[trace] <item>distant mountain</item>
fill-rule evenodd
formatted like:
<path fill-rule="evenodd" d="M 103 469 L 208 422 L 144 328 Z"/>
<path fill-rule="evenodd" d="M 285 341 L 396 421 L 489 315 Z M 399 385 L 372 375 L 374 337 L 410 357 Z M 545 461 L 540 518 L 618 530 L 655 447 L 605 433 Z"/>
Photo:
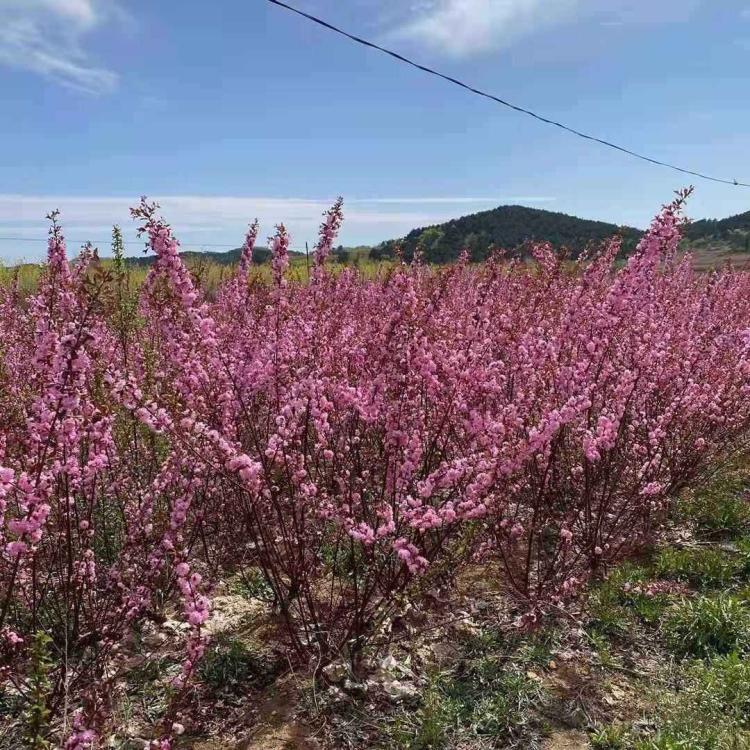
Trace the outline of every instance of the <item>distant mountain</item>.
<path fill-rule="evenodd" d="M 717 249 L 725 249 L 743 252 L 750 252 L 750 211 L 719 220 L 715 219 L 706 219 L 694 222 L 687 227 L 684 234 L 687 240 L 702 245 L 717 246 Z"/>
<path fill-rule="evenodd" d="M 181 258 L 191 264 L 198 264 L 202 262 L 209 262 L 221 265 L 232 265 L 239 262 L 242 252 L 242 247 L 222 252 L 198 251 L 187 251 L 180 253 Z M 156 255 L 148 255 L 129 257 L 125 259 L 127 264 L 133 267 L 149 267 L 154 263 Z M 269 261 L 272 253 L 268 248 L 260 246 L 253 249 L 253 263 L 263 263 Z M 302 253 L 295 251 L 290 251 L 290 257 L 304 257 Z"/>
<path fill-rule="evenodd" d="M 623 238 L 623 255 L 631 252 L 643 234 L 641 229 L 606 222 L 583 219 L 562 213 L 513 205 L 500 207 L 454 219 L 444 223 L 412 230 L 404 238 L 388 240 L 374 247 L 336 248 L 334 258 L 345 263 L 368 253 L 375 260 L 392 257 L 399 245 L 406 259 L 410 259 L 418 246 L 422 248 L 426 261 L 434 263 L 450 262 L 458 257 L 463 248 L 469 249 L 471 260 L 484 260 L 495 246 L 524 256 L 526 244 L 533 241 L 546 241 L 558 248 L 566 247 L 574 258 L 590 243 L 604 240 L 618 234 Z M 685 243 L 711 255 L 715 252 L 750 252 L 750 211 L 720 220 L 706 219 L 691 223 L 684 229 Z M 204 262 L 231 265 L 239 261 L 241 248 L 221 252 L 203 252 L 187 251 L 180 255 L 192 264 Z M 271 258 L 267 247 L 257 247 L 254 252 L 254 262 L 265 263 Z M 132 266 L 150 266 L 154 261 L 154 255 L 126 259 Z M 292 252 L 292 256 L 302 257 L 302 253 Z"/>
<path fill-rule="evenodd" d="M 204 261 L 225 266 L 237 264 L 241 258 L 242 248 L 238 248 L 222 252 L 200 251 L 185 251 L 180 253 L 181 258 L 191 265 L 197 265 Z M 345 263 L 355 257 L 369 254 L 371 248 L 367 246 L 345 247 L 339 246 L 333 250 L 333 258 L 341 263 Z M 156 257 L 152 254 L 140 256 L 132 256 L 125 259 L 126 264 L 132 267 L 150 267 L 154 262 Z M 269 248 L 261 246 L 256 246 L 253 251 L 253 263 L 260 264 L 270 261 L 271 257 L 271 252 Z M 306 254 L 290 249 L 289 254 L 291 258 L 304 258 Z"/>
<path fill-rule="evenodd" d="M 222 252 L 207 252 L 187 251 L 179 254 L 185 261 L 197 263 L 203 260 L 222 265 L 230 265 L 238 262 L 241 256 L 241 248 Z M 125 260 L 126 264 L 132 267 L 148 267 L 154 264 L 156 256 L 152 254 L 147 255 L 127 257 Z"/>
<path fill-rule="evenodd" d="M 494 247 L 512 250 L 520 248 L 529 241 L 546 241 L 557 247 L 567 247 L 575 257 L 591 242 L 600 241 L 618 234 L 623 237 L 623 248 L 626 253 L 635 246 L 642 235 L 642 231 L 631 227 L 620 227 L 611 223 L 583 219 L 561 213 L 514 205 L 500 207 L 451 220 L 445 223 L 424 228 L 414 229 L 401 240 L 389 240 L 374 248 L 371 254 L 374 258 L 392 256 L 398 244 L 407 258 L 412 256 L 416 248 L 420 246 L 428 262 L 441 263 L 456 259 L 464 247 L 468 249 L 472 260 L 484 260 Z"/>

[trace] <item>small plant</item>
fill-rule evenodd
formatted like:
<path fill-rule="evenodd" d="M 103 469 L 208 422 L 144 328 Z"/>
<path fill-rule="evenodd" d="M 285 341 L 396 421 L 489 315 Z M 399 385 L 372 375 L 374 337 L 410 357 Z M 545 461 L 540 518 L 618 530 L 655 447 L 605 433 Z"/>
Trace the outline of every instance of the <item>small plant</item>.
<path fill-rule="evenodd" d="M 138 690 L 131 694 L 134 700 L 139 704 L 142 715 L 149 722 L 155 723 L 163 719 L 175 694 L 174 688 L 170 684 L 164 685 L 156 683 L 145 683 Z"/>
<path fill-rule="evenodd" d="M 519 661 L 533 665 L 546 666 L 553 658 L 553 652 L 559 641 L 559 632 L 551 628 L 544 628 L 529 634 L 519 643 L 516 651 Z"/>
<path fill-rule="evenodd" d="M 594 588 L 587 601 L 587 608 L 589 619 L 589 627 L 593 633 L 609 637 L 626 637 L 632 630 L 635 615 L 650 625 L 660 615 L 666 605 L 666 597 L 659 595 L 654 595 L 647 591 L 645 582 L 648 577 L 648 572 L 640 567 L 625 563 L 613 571 L 608 577 Z"/>
<path fill-rule="evenodd" d="M 677 675 L 678 691 L 663 694 L 656 710 L 645 725 L 637 729 L 615 724 L 598 728 L 589 735 L 593 750 L 745 750 L 750 747 L 750 661 L 735 652 L 727 655 L 713 657 L 707 660 L 688 663 Z"/>
<path fill-rule="evenodd" d="M 627 734 L 627 729 L 621 725 L 610 725 L 599 727 L 591 732 L 589 739 L 592 750 L 625 750 L 629 747 Z"/>
<path fill-rule="evenodd" d="M 669 606 L 670 600 L 669 596 L 663 595 L 635 594 L 632 596 L 631 603 L 633 608 L 642 622 L 650 626 L 656 626 L 661 620 Z"/>
<path fill-rule="evenodd" d="M 596 652 L 600 666 L 606 669 L 617 666 L 617 659 L 613 654 L 611 637 L 597 630 L 593 630 L 589 635 L 589 640 L 593 648 Z"/>
<path fill-rule="evenodd" d="M 127 681 L 130 690 L 140 691 L 148 684 L 156 681 L 164 675 L 171 663 L 169 659 L 152 657 L 147 659 L 141 664 L 129 670 L 127 674 Z"/>
<path fill-rule="evenodd" d="M 259 600 L 265 602 L 270 603 L 274 601 L 273 591 L 259 568 L 255 567 L 251 567 L 240 571 L 232 586 L 233 591 L 246 598 Z"/>
<path fill-rule="evenodd" d="M 533 707 L 543 695 L 543 690 L 537 681 L 529 677 L 508 659 L 512 652 L 506 638 L 497 630 L 489 629 L 464 641 L 464 657 L 455 671 L 443 672 L 433 676 L 424 692 L 420 705 L 415 712 L 403 713 L 389 733 L 386 745 L 412 750 L 440 750 L 486 740 L 493 748 L 497 743 L 533 741 L 540 729 Z"/>
<path fill-rule="evenodd" d="M 720 594 L 714 597 L 701 596 L 693 600 L 685 600 L 669 615 L 664 624 L 664 630 L 668 645 L 678 655 L 708 656 L 712 654 L 726 654 L 736 651 L 742 652 L 750 648 L 750 609 L 744 601 L 726 594 Z"/>
<path fill-rule="evenodd" d="M 260 687 L 270 684 L 276 676 L 278 670 L 268 659 L 236 638 L 221 637 L 208 647 L 199 669 L 199 676 L 202 682 L 216 692 L 235 692 L 245 687 Z"/>
<path fill-rule="evenodd" d="M 683 705 L 689 705 L 696 714 L 716 717 L 735 726 L 750 728 L 750 660 L 737 652 L 715 657 L 709 661 L 698 663 L 689 667 L 686 687 L 680 699 Z"/>
<path fill-rule="evenodd" d="M 750 578 L 750 537 L 745 537 L 736 541 L 736 553 L 737 557 L 736 564 L 740 581 L 745 584 Z"/>
<path fill-rule="evenodd" d="M 588 625 L 593 634 L 610 638 L 622 638 L 632 631 L 633 617 L 621 603 L 618 596 L 610 596 L 609 592 L 595 592 L 588 604 L 588 612 L 589 616 Z"/>
<path fill-rule="evenodd" d="M 733 653 L 689 665 L 683 672 L 680 689 L 662 708 L 656 722 L 657 730 L 654 737 L 639 739 L 633 745 L 634 750 L 669 750 L 687 748 L 706 750 L 746 750 L 750 744 L 750 664 L 743 656 Z"/>
<path fill-rule="evenodd" d="M 461 636 L 461 646 L 464 653 L 470 657 L 480 657 L 490 653 L 494 653 L 509 649 L 513 643 L 512 639 L 504 632 L 500 628 L 492 627 L 485 627 L 479 630 L 470 632 Z"/>
<path fill-rule="evenodd" d="M 438 750 L 447 747 L 451 731 L 455 724 L 457 716 L 456 706 L 444 696 L 442 692 L 433 685 L 429 687 L 425 694 L 422 704 L 417 715 L 417 722 L 410 737 L 402 731 L 403 739 L 408 750 Z"/>
<path fill-rule="evenodd" d="M 531 722 L 530 708 L 541 697 L 541 689 L 538 683 L 522 674 L 511 671 L 489 683 L 489 695 L 472 705 L 470 725 L 477 735 L 501 739 L 518 737 Z"/>
<path fill-rule="evenodd" d="M 655 574 L 667 578 L 687 582 L 699 588 L 707 589 L 716 588 L 726 588 L 743 570 L 744 566 L 740 558 L 724 551 L 712 548 L 682 549 L 667 548 L 660 551 L 654 563 Z"/>
<path fill-rule="evenodd" d="M 24 738 L 27 746 L 32 750 L 48 750 L 54 746 L 47 739 L 49 729 L 48 725 L 50 716 L 48 704 L 51 690 L 50 674 L 52 670 L 53 664 L 50 654 L 52 639 L 42 631 L 37 631 L 33 636 L 31 651 L 31 670 L 28 689 L 28 703 L 25 713 L 25 731 Z"/>
<path fill-rule="evenodd" d="M 750 529 L 750 499 L 746 487 L 746 477 L 742 471 L 726 471 L 707 487 L 681 504 L 680 511 L 682 516 L 693 523 L 698 532 L 710 537 L 736 538 Z"/>
<path fill-rule="evenodd" d="M 501 654 L 486 656 L 466 665 L 461 672 L 445 683 L 444 692 L 456 708 L 457 720 L 477 735 L 501 739 L 519 738 L 531 725 L 530 706 L 541 697 L 542 691 L 539 683 L 507 665 Z"/>

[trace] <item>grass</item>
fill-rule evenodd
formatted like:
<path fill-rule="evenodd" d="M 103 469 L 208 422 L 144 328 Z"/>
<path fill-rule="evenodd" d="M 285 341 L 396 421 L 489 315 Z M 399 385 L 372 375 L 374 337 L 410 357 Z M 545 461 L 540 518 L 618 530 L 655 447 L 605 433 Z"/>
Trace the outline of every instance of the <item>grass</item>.
<path fill-rule="evenodd" d="M 589 739 L 592 750 L 624 750 L 627 748 L 628 738 L 626 727 L 619 725 L 610 725 L 608 726 L 598 727 L 591 732 Z"/>
<path fill-rule="evenodd" d="M 667 547 L 658 551 L 644 567 L 623 566 L 596 588 L 590 602 L 591 623 L 601 639 L 616 643 L 637 621 L 651 626 L 653 644 L 666 652 L 656 681 L 656 692 L 651 711 L 634 723 L 618 723 L 595 727 L 589 737 L 593 750 L 750 750 L 750 524 L 750 508 L 746 495 L 747 468 L 728 472 L 686 500 L 679 509 L 678 522 L 712 545 L 686 548 Z M 636 581 L 642 584 L 649 580 L 671 581 L 686 587 L 680 596 L 665 596 L 652 606 L 631 597 L 626 589 Z M 678 660 L 670 666 L 668 657 L 671 653 Z"/>
<path fill-rule="evenodd" d="M 544 690 L 538 679 L 532 677 L 531 667 L 549 663 L 558 633 L 550 629 L 540 631 L 527 637 L 510 637 L 499 629 L 487 627 L 460 640 L 460 655 L 452 668 L 436 672 L 431 676 L 416 708 L 399 714 L 382 739 L 382 746 L 402 750 L 437 750 L 462 746 L 471 747 L 475 742 L 487 747 L 534 747 L 545 729 L 534 707 L 544 700 Z"/>
<path fill-rule="evenodd" d="M 631 637 L 635 625 L 656 627 L 680 598 L 679 587 L 684 586 L 685 590 L 694 589 L 707 595 L 718 592 L 732 592 L 739 603 L 750 591 L 750 538 L 735 539 L 729 548 L 718 548 L 713 546 L 684 548 L 666 547 L 656 551 L 652 558 L 642 565 L 625 563 L 611 572 L 607 578 L 593 587 L 587 601 L 588 627 L 592 634 L 612 639 Z M 709 611 L 714 599 L 703 597 L 699 606 Z M 720 598 L 715 606 L 718 609 L 734 606 Z M 676 584 L 671 594 L 668 584 Z M 684 607 L 694 606 L 688 602 Z"/>
<path fill-rule="evenodd" d="M 590 735 L 591 746 L 596 750 L 742 750 L 750 747 L 750 661 L 734 653 L 702 661 L 691 662 L 679 672 L 676 692 L 667 695 L 648 722 L 637 728 L 623 725 L 611 725 L 597 728 Z"/>
<path fill-rule="evenodd" d="M 170 666 L 174 665 L 173 661 L 165 657 L 153 657 L 145 661 L 141 664 L 131 669 L 128 673 L 128 682 L 129 690 L 136 692 L 143 690 L 147 684 L 159 680 L 167 671 Z"/>
<path fill-rule="evenodd" d="M 270 685 L 278 675 L 278 664 L 274 664 L 262 654 L 239 639 L 220 635 L 208 648 L 200 663 L 199 678 L 210 690 L 219 693 L 237 693 L 249 687 L 260 688 Z"/>
<path fill-rule="evenodd" d="M 722 593 L 715 596 L 700 596 L 695 599 L 684 601 L 671 612 L 664 623 L 664 633 L 669 648 L 679 656 L 708 656 L 714 654 L 726 654 L 734 652 L 747 652 L 750 648 L 750 609 L 745 601 L 730 595 Z"/>
<path fill-rule="evenodd" d="M 654 563 L 654 573 L 659 577 L 687 583 L 702 589 L 712 589 L 725 588 L 745 573 L 745 561 L 739 557 L 722 550 L 711 548 L 682 549 L 666 548 L 659 552 Z"/>
<path fill-rule="evenodd" d="M 249 599 L 256 599 L 268 603 L 273 603 L 274 599 L 273 590 L 264 576 L 260 568 L 255 567 L 252 567 L 241 570 L 233 580 L 230 589 L 234 593 Z"/>
<path fill-rule="evenodd" d="M 187 258 L 185 262 L 188 269 L 209 297 L 217 290 L 221 283 L 232 275 L 236 269 L 236 265 L 226 265 L 203 259 Z M 10 285 L 14 278 L 18 279 L 19 290 L 23 293 L 31 293 L 36 290 L 44 268 L 43 263 L 26 263 L 11 267 L 0 266 L 0 288 Z M 373 261 L 361 251 L 345 264 L 331 260 L 328 266 L 330 271 L 336 275 L 346 268 L 353 268 L 366 277 L 371 278 L 394 266 L 394 260 Z M 289 278 L 300 283 L 308 283 L 312 262 L 303 257 L 294 256 L 290 259 Z M 138 289 L 144 282 L 149 269 L 143 266 L 128 266 L 130 289 Z M 268 283 L 271 279 L 271 269 L 269 263 L 255 265 L 251 273 L 262 281 Z M 112 266 L 112 258 L 101 258 L 101 264 L 105 269 Z"/>
<path fill-rule="evenodd" d="M 413 717 L 402 717 L 388 734 L 388 738 L 385 744 L 404 750 L 438 750 L 447 746 L 458 716 L 456 707 L 449 702 L 437 685 L 433 683 L 424 692 L 421 705 Z"/>
<path fill-rule="evenodd" d="M 416 711 L 402 714 L 390 731 L 384 746 L 410 750 L 436 750 L 455 747 L 461 739 L 468 741 L 473 738 L 492 742 L 494 747 L 507 742 L 533 742 L 540 728 L 531 709 L 541 699 L 543 690 L 538 682 L 504 660 L 488 655 L 464 664 L 455 672 L 440 673 L 432 678 Z"/>
<path fill-rule="evenodd" d="M 750 532 L 750 502 L 746 488 L 746 478 L 742 466 L 734 466 L 724 471 L 706 486 L 684 500 L 679 510 L 681 518 L 691 524 L 699 535 L 711 538 L 734 538 L 741 537 Z"/>
<path fill-rule="evenodd" d="M 613 571 L 604 581 L 596 585 L 590 593 L 587 605 L 588 619 L 588 628 L 593 634 L 610 638 L 627 638 L 633 631 L 634 624 L 639 623 L 650 626 L 657 625 L 673 598 L 670 594 L 654 594 L 646 593 L 643 587 L 653 578 L 653 571 L 648 568 L 626 563 Z"/>

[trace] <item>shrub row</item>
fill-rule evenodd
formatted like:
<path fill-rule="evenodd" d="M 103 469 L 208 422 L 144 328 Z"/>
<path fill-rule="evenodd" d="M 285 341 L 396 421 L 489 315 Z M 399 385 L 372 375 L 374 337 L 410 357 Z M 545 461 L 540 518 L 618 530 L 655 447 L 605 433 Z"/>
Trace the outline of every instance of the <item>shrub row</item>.
<path fill-rule="evenodd" d="M 211 586 L 227 574 L 252 566 L 261 570 L 295 651 L 322 666 L 343 653 L 357 671 L 370 644 L 387 640 L 390 621 L 409 604 L 420 603 L 435 581 L 449 582 L 470 559 L 500 570 L 526 624 L 567 603 L 590 577 L 654 540 L 675 493 L 745 445 L 750 413 L 750 277 L 731 270 L 701 276 L 677 256 L 683 195 L 661 212 L 624 268 L 616 268 L 617 238 L 572 265 L 540 245 L 531 266 L 497 256 L 481 266 L 395 265 L 369 280 L 348 269 L 334 276 L 325 266 L 342 219 L 340 201 L 325 216 L 308 284 L 289 278 L 288 235 L 281 225 L 271 240 L 273 282 L 263 283 L 250 265 L 258 226 L 250 227 L 237 273 L 209 298 L 184 266 L 172 230 L 145 199 L 133 212 L 156 259 L 141 290 L 131 290 L 121 256 L 105 267 L 88 247 L 73 266 L 68 263 L 61 230 L 53 214 L 46 271 L 38 291 L 24 298 L 14 286 L 0 291 L 0 677 L 16 694 L 27 697 L 28 725 L 37 727 L 58 717 L 69 749 L 92 746 L 102 734 L 126 659 L 124 644 L 129 634 L 177 600 L 189 627 L 180 687 L 189 681 L 204 650 Z M 170 748 L 170 713 L 155 748 Z"/>

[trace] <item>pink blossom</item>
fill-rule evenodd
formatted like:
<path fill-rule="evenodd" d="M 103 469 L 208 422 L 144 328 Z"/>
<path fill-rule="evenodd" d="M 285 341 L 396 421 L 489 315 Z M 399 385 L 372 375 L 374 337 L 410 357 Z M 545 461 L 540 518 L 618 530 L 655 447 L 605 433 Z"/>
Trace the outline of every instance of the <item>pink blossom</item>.
<path fill-rule="evenodd" d="M 271 283 L 247 279 L 258 229 L 249 227 L 238 270 L 210 289 L 185 265 L 175 233 L 146 199 L 133 209 L 154 260 L 140 289 L 130 286 L 124 270 L 102 273 L 91 249 L 71 268 L 56 213 L 39 288 L 27 294 L 16 284 L 0 285 L 0 604 L 2 641 L 20 674 L 30 674 L 32 626 L 24 611 L 45 609 L 45 626 L 62 633 L 75 615 L 79 642 L 70 644 L 70 654 L 93 654 L 72 666 L 81 673 L 68 699 L 79 710 L 68 747 L 94 742 L 118 693 L 106 679 L 115 650 L 162 607 L 183 617 L 182 666 L 174 686 L 189 684 L 206 648 L 213 590 L 249 565 L 261 570 L 288 622 L 288 641 L 299 656 L 328 657 L 366 647 L 374 629 L 393 615 L 390 604 L 426 606 L 422 575 L 431 568 L 456 574 L 469 559 L 487 565 L 485 575 L 503 575 L 503 590 L 516 597 L 525 625 L 537 624 L 546 606 L 567 606 L 595 573 L 657 540 L 677 488 L 690 485 L 742 443 L 750 428 L 750 273 L 729 269 L 702 275 L 678 256 L 683 195 L 662 210 L 622 267 L 617 237 L 580 260 L 564 265 L 549 245 L 535 245 L 529 265 L 495 254 L 487 263 L 444 267 L 397 262 L 373 276 L 324 270 L 342 220 L 340 201 L 324 217 L 309 284 L 290 271 L 290 239 L 282 224 L 271 239 Z M 63 685 L 62 669 L 55 661 L 50 680 Z M 94 632 L 103 642 L 93 651 L 84 639 Z M 153 741 L 155 749 L 171 747 L 171 737 Z"/>

